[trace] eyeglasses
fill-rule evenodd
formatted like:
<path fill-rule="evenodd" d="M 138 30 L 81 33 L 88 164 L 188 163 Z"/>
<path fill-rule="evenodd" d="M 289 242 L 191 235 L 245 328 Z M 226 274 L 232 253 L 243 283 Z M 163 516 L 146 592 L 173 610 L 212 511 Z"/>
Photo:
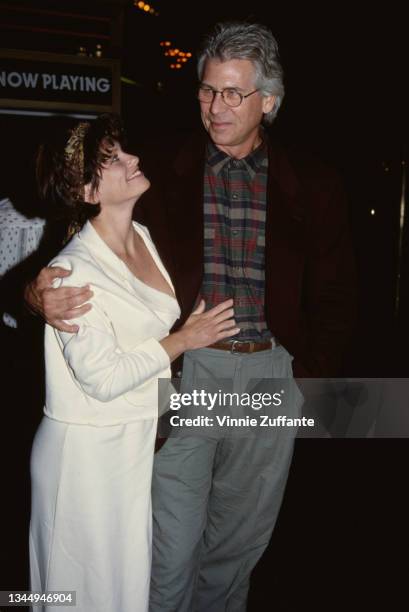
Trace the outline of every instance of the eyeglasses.
<path fill-rule="evenodd" d="M 245 95 L 242 94 L 234 88 L 226 88 L 220 91 L 208 86 L 204 85 L 199 85 L 197 93 L 198 100 L 205 103 L 212 103 L 215 97 L 219 92 L 225 104 L 230 107 L 237 107 L 241 105 L 243 99 L 247 98 L 260 90 L 255 88 L 255 90 Z"/>

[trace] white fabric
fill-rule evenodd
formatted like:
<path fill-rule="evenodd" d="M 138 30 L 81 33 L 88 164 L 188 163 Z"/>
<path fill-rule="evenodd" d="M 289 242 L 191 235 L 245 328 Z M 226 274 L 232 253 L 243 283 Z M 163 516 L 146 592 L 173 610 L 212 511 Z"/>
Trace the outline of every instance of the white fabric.
<path fill-rule="evenodd" d="M 45 220 L 38 218 L 28 218 L 23 215 L 14 208 L 12 203 L 8 198 L 0 200 L 0 276 L 4 275 L 6 271 L 13 267 L 30 255 L 37 248 L 42 236 L 44 230 Z"/>
<path fill-rule="evenodd" d="M 124 263 L 109 248 L 99 236 L 91 224 L 87 223 L 83 229 L 51 263 L 73 270 L 71 275 L 61 281 L 64 286 L 82 286 L 89 283 L 94 293 L 92 300 L 93 307 L 89 313 L 74 320 L 81 328 L 76 335 L 59 332 L 47 325 L 45 334 L 46 376 L 46 398 L 45 415 L 64 422 L 102 426 L 113 425 L 129 421 L 157 417 L 157 377 L 171 378 L 169 356 L 158 341 L 164 338 L 181 312 L 175 298 L 152 288 L 135 278 Z M 171 280 L 162 264 L 146 228 L 135 223 L 135 228 L 144 240 L 157 265 L 171 286 Z"/>
<path fill-rule="evenodd" d="M 7 198 L 0 200 L 0 278 L 9 270 L 25 259 L 33 252 L 37 249 L 44 231 L 45 220 L 37 217 L 33 218 L 27 218 L 15 209 L 11 201 Z M 17 322 L 12 316 L 7 313 L 2 313 L 3 321 L 7 326 L 17 328 Z"/>
<path fill-rule="evenodd" d="M 31 461 L 32 491 L 32 513 L 30 527 L 30 555 L 31 587 L 32 591 L 76 591 L 76 612 L 146 612 L 148 608 L 151 556 L 151 477 L 156 424 L 155 420 L 147 420 L 111 427 L 98 428 L 91 426 L 66 424 L 44 417 L 34 441 Z M 35 606 L 32 610 L 45 612 L 62 610 L 58 607 Z"/>
<path fill-rule="evenodd" d="M 102 240 L 89 222 L 52 263 L 71 268 L 72 274 L 61 282 L 64 286 L 89 283 L 94 292 L 92 311 L 75 321 L 81 326 L 78 334 L 59 333 L 47 326 L 45 337 L 46 361 L 46 398 L 45 415 L 34 440 L 31 465 L 32 475 L 32 511 L 30 529 L 31 590 L 75 590 L 77 594 L 76 611 L 81 612 L 145 612 L 148 608 L 151 549 L 151 517 L 150 492 L 157 409 L 157 376 L 170 376 L 169 358 L 159 343 L 181 312 L 176 299 L 150 287 L 135 278 Z M 170 278 L 164 268 L 145 228 L 135 223 L 135 230 L 141 235 L 160 270 L 171 286 Z"/>

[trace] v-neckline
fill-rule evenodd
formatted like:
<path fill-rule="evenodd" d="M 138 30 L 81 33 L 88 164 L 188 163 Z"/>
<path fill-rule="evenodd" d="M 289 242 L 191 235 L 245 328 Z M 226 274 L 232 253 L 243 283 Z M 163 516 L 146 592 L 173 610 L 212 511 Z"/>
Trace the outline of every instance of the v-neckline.
<path fill-rule="evenodd" d="M 154 243 L 149 244 L 148 235 L 146 237 L 142 227 L 138 227 L 138 223 L 134 221 L 132 223 L 134 230 L 142 239 L 159 272 L 163 277 L 172 291 L 172 295 L 154 287 L 141 280 L 140 278 L 136 277 L 127 265 L 110 247 L 100 235 L 91 222 L 92 221 L 88 221 L 80 232 L 79 236 L 81 239 L 81 234 L 88 235 L 89 237 L 93 236 L 93 241 L 97 240 L 100 246 L 99 249 L 102 247 L 111 264 L 116 262 L 115 268 L 127 281 L 133 281 L 154 292 L 159 295 L 164 296 L 177 303 L 177 301 L 172 282 L 169 275 L 160 260 L 159 256 L 155 251 Z"/>
<path fill-rule="evenodd" d="M 166 270 L 160 263 L 157 255 L 153 251 L 150 244 L 147 241 L 142 231 L 140 231 L 136 223 L 133 221 L 133 227 L 136 232 L 142 239 L 144 244 L 147 249 L 149 254 L 152 259 L 154 264 L 165 282 L 171 290 L 171 294 L 156 288 L 150 285 L 136 276 L 135 275 L 124 261 L 118 257 L 127 270 L 135 281 L 156 292 L 166 296 L 173 300 L 176 300 L 176 296 L 172 285 L 167 278 Z"/>

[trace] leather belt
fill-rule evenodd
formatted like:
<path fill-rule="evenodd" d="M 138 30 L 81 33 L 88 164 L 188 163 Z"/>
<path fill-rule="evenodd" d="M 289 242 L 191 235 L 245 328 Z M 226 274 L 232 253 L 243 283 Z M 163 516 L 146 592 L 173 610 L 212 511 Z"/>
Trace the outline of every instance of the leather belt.
<path fill-rule="evenodd" d="M 221 350 L 229 351 L 233 354 L 242 353 L 252 353 L 270 349 L 272 348 L 272 344 L 271 340 L 261 342 L 247 341 L 234 340 L 233 342 L 218 342 L 210 345 L 206 348 L 211 348 Z"/>

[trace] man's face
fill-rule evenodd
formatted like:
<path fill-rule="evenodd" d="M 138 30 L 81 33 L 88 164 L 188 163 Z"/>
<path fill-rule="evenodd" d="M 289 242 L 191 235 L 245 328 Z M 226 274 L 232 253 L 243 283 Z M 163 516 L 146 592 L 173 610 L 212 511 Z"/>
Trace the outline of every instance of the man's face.
<path fill-rule="evenodd" d="M 223 100 L 220 94 L 215 95 L 213 102 L 200 102 L 201 116 L 205 128 L 216 145 L 231 156 L 239 158 L 247 155 L 260 143 L 259 128 L 264 113 L 271 111 L 274 105 L 275 97 L 271 96 L 265 97 L 257 92 L 247 98 L 244 98 L 239 107 L 229 107 Z M 254 67 L 251 61 L 247 60 L 234 59 L 223 62 L 215 59 L 206 60 L 201 83 L 219 91 L 228 88 L 234 88 L 245 96 L 256 88 L 255 82 L 256 76 Z"/>

